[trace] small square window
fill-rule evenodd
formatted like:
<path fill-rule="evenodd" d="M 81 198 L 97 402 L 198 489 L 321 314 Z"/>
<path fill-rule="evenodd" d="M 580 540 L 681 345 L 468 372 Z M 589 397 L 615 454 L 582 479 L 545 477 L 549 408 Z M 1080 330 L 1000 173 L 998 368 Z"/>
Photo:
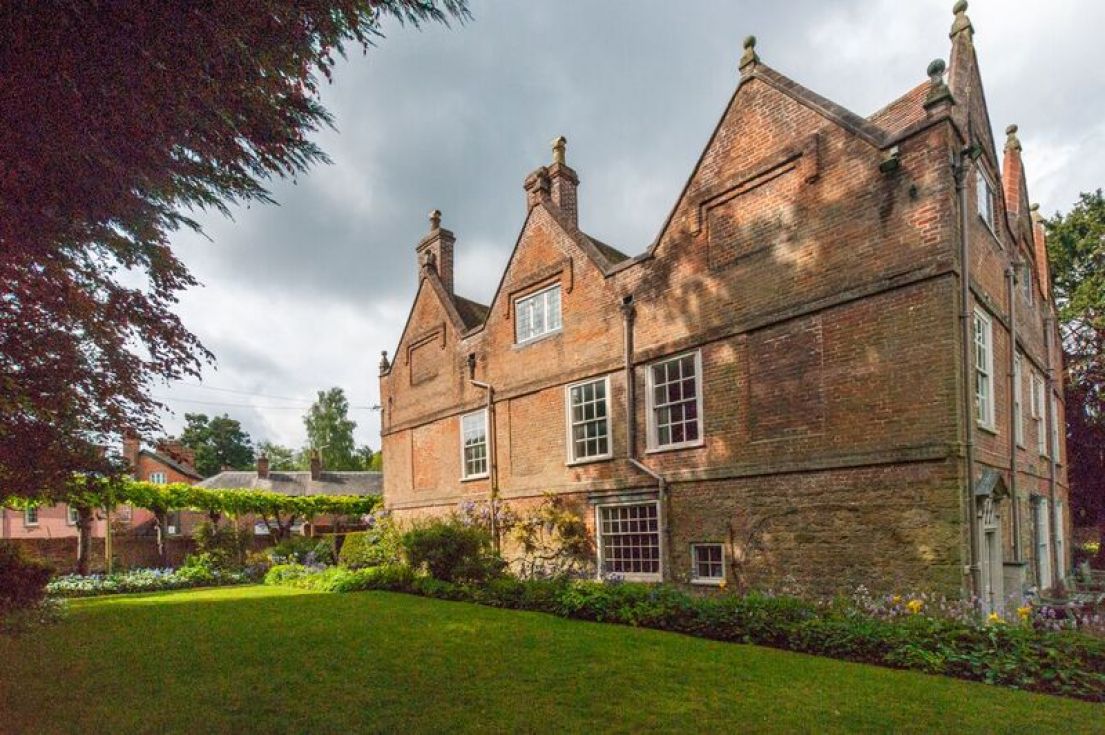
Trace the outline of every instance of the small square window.
<path fill-rule="evenodd" d="M 36 506 L 29 506 L 24 509 L 24 526 L 29 527 L 39 526 L 39 508 Z"/>
<path fill-rule="evenodd" d="M 514 304 L 516 336 L 516 343 L 521 344 L 561 330 L 561 289 L 559 284 L 533 294 L 517 299 Z"/>
<path fill-rule="evenodd" d="M 721 543 L 700 543 L 692 545 L 692 583 L 718 585 L 725 579 L 724 549 Z"/>
<path fill-rule="evenodd" d="M 167 481 L 167 477 L 165 472 L 153 472 L 149 474 L 149 482 L 157 484 L 165 484 Z"/>
<path fill-rule="evenodd" d="M 67 506 L 67 521 L 68 525 L 76 525 L 79 520 L 79 516 L 77 508 L 71 506 Z"/>

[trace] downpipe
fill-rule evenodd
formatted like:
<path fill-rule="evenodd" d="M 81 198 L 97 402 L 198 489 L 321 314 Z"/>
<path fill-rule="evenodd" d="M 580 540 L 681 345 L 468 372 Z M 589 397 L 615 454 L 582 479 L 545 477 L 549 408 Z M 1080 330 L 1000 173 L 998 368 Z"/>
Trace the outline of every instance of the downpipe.
<path fill-rule="evenodd" d="M 489 475 L 490 493 L 489 503 L 490 519 L 490 527 L 494 549 L 497 553 L 501 551 L 497 516 L 499 491 L 498 483 L 496 430 L 493 400 L 494 394 L 494 389 L 490 384 L 470 378 L 469 383 L 486 391 L 486 404 L 487 418 Z M 470 368 L 474 368 L 474 361 L 470 361 Z"/>
<path fill-rule="evenodd" d="M 1009 434 L 1010 470 L 1009 488 L 1012 501 L 1013 549 L 1014 561 L 1020 563 L 1023 559 L 1021 528 L 1020 505 L 1017 493 L 1017 428 L 1016 423 L 1019 419 L 1023 427 L 1023 391 L 1019 417 L 1013 415 Z M 1007 288 L 1009 297 L 1010 345 L 1010 354 L 1008 370 L 1009 382 L 1008 406 L 1013 407 L 1016 399 L 1017 383 L 1016 367 L 1017 341 L 1016 298 L 1017 269 L 1024 264 L 1015 261 L 1006 271 Z"/>

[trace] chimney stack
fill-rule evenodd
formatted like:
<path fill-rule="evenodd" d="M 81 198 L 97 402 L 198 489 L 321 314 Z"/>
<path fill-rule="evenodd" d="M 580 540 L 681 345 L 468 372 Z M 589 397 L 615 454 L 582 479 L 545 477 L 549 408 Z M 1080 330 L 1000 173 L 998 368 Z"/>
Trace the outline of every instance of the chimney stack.
<path fill-rule="evenodd" d="M 122 455 L 132 473 L 137 467 L 138 458 L 140 447 L 140 440 L 136 432 L 132 430 L 128 430 L 124 432 L 122 444 Z"/>
<path fill-rule="evenodd" d="M 451 296 L 454 292 L 454 270 L 453 266 L 455 237 L 453 232 L 441 227 L 441 211 L 435 209 L 429 214 L 430 226 L 430 232 L 421 240 L 416 249 L 421 271 L 431 270 L 436 272 L 445 289 Z"/>
<path fill-rule="evenodd" d="M 317 481 L 321 479 L 322 470 L 322 466 L 320 454 L 317 449 L 311 449 L 310 458 L 309 462 L 311 479 L 313 481 Z"/>
<path fill-rule="evenodd" d="M 563 135 L 552 141 L 553 161 L 547 170 L 550 197 L 553 203 L 557 205 L 573 226 L 578 228 L 578 214 L 577 191 L 579 180 L 575 171 L 566 164 L 566 149 L 567 141 Z"/>
<path fill-rule="evenodd" d="M 256 467 L 258 479 L 268 479 L 269 475 L 269 459 L 266 454 L 261 454 L 257 459 Z"/>

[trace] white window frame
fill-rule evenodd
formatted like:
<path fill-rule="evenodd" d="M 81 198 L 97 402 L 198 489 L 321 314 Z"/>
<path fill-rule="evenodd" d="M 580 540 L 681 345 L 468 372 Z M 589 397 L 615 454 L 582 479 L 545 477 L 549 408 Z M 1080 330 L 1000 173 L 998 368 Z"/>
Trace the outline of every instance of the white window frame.
<path fill-rule="evenodd" d="M 466 481 L 484 479 L 489 478 L 490 460 L 489 421 L 488 412 L 486 408 L 461 415 L 458 419 L 461 469 L 461 480 Z M 465 423 L 466 418 L 482 415 L 484 439 L 484 460 L 485 470 L 481 473 L 469 474 L 466 460 Z"/>
<path fill-rule="evenodd" d="M 628 500 L 622 502 L 604 503 L 595 506 L 595 529 L 598 578 L 603 579 L 605 571 L 603 528 L 603 520 L 602 513 L 604 509 L 634 506 L 653 506 L 656 512 L 657 528 L 656 532 L 658 553 L 657 564 L 657 573 L 609 572 L 627 581 L 646 582 L 661 582 L 663 575 L 663 563 L 665 552 L 665 546 L 662 530 L 663 526 L 662 511 L 658 500 Z"/>
<path fill-rule="evenodd" d="M 1034 540 L 1036 545 L 1035 556 L 1037 567 L 1037 573 L 1040 590 L 1049 589 L 1052 585 L 1052 579 L 1050 557 L 1050 528 L 1049 505 L 1046 498 L 1038 496 L 1034 505 L 1036 536 Z"/>
<path fill-rule="evenodd" d="M 1034 306 L 1034 279 L 1031 261 L 1025 261 L 1023 270 L 1024 276 L 1024 296 L 1028 306 Z"/>
<path fill-rule="evenodd" d="M 696 585 L 719 586 L 724 582 L 727 576 L 727 564 L 724 544 L 717 542 L 697 542 L 691 544 L 691 561 L 692 565 L 691 578 L 691 583 Z M 720 576 L 699 577 L 699 561 L 697 555 L 699 550 L 707 547 L 712 548 L 716 547 L 720 553 L 720 559 L 721 571 Z M 708 559 L 705 563 L 712 564 L 718 563 Z"/>
<path fill-rule="evenodd" d="M 646 403 L 647 449 L 649 453 L 704 446 L 705 440 L 703 402 L 704 386 L 701 349 L 682 353 L 654 361 L 645 366 L 646 372 Z M 656 417 L 654 367 L 684 359 L 689 356 L 693 356 L 695 373 L 695 397 L 698 435 L 696 439 L 660 444 L 658 439 L 659 429 Z"/>
<path fill-rule="evenodd" d="M 984 310 L 976 307 L 974 312 L 972 345 L 975 413 L 978 426 L 996 434 L 995 404 L 996 398 L 994 371 L 993 327 L 991 318 Z M 984 378 L 987 391 L 985 404 L 979 390 L 979 377 Z M 981 348 L 986 351 L 980 365 L 979 352 Z M 981 325 L 984 338 L 980 343 L 979 326 Z"/>
<path fill-rule="evenodd" d="M 614 456 L 614 423 L 610 413 L 610 375 L 599 378 L 593 378 L 564 386 L 564 420 L 568 445 L 568 465 L 585 464 L 610 459 Z M 577 422 L 573 420 L 572 411 L 575 407 L 572 403 L 572 389 L 594 384 L 603 383 L 603 402 L 606 413 L 606 452 L 577 458 L 574 431 Z M 577 423 L 582 424 L 593 423 L 598 419 L 589 419 Z"/>
<path fill-rule="evenodd" d="M 516 297 L 513 302 L 515 345 L 526 345 L 561 332 L 563 327 L 563 295 L 560 282 L 525 295 Z M 542 298 L 543 304 L 543 331 L 532 333 L 523 339 L 519 332 L 522 321 L 520 315 L 522 306 Z M 556 301 L 556 323 L 554 327 L 550 327 L 549 295 L 554 292 L 557 294 Z"/>
<path fill-rule="evenodd" d="M 39 507 L 35 505 L 29 505 L 24 508 L 23 526 L 29 528 L 40 526 Z"/>
<path fill-rule="evenodd" d="M 1025 432 L 1023 410 L 1023 374 L 1022 357 L 1019 352 L 1014 354 L 1014 373 L 1013 377 L 1014 381 L 1014 428 L 1016 444 L 1019 448 L 1024 448 L 1025 444 Z"/>
<path fill-rule="evenodd" d="M 981 165 L 976 165 L 976 204 L 979 216 L 986 224 L 990 231 L 996 235 L 998 213 L 997 208 L 996 187 L 992 184 L 988 175 L 983 169 Z M 989 205 L 983 210 L 984 194 L 986 198 L 985 202 Z"/>
<path fill-rule="evenodd" d="M 66 505 L 66 519 L 67 525 L 76 526 L 79 520 L 79 515 L 76 508 L 71 505 Z"/>
<path fill-rule="evenodd" d="M 1042 377 L 1034 370 L 1031 374 L 1031 387 L 1032 417 L 1036 428 L 1037 446 L 1037 451 L 1040 456 L 1047 457 L 1047 443 L 1046 428 L 1044 420 L 1044 385 Z"/>
<path fill-rule="evenodd" d="M 181 510 L 173 510 L 166 513 L 166 531 L 169 536 L 177 536 L 182 534 L 183 517 Z"/>
<path fill-rule="evenodd" d="M 167 474 L 162 471 L 157 471 L 149 474 L 149 482 L 156 484 L 167 484 Z"/>

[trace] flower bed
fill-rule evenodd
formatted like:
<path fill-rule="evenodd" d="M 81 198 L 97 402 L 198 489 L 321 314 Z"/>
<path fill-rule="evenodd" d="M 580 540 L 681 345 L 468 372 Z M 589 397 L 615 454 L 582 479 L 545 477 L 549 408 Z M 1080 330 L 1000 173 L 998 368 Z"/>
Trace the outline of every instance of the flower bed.
<path fill-rule="evenodd" d="M 139 569 L 105 575 L 65 575 L 54 578 L 47 586 L 47 594 L 59 597 L 72 598 L 115 594 L 162 591 L 207 586 L 218 586 L 251 583 L 257 580 L 257 576 L 247 571 L 233 571 L 211 570 L 199 567 L 186 567 L 179 569 Z"/>
<path fill-rule="evenodd" d="M 1025 623 L 983 622 L 926 614 L 924 601 L 916 597 L 887 602 L 884 615 L 846 602 L 819 604 L 789 596 L 765 594 L 697 596 L 669 586 L 556 579 L 523 581 L 505 576 L 480 585 L 453 584 L 422 575 L 401 564 L 352 570 L 336 566 L 320 570 L 297 565 L 273 566 L 264 583 L 335 592 L 366 590 L 396 591 L 505 608 L 545 612 L 565 617 L 653 628 L 724 641 L 751 643 L 859 662 L 920 671 L 1093 701 L 1105 701 L 1105 641 L 1067 630 L 1055 631 Z"/>

